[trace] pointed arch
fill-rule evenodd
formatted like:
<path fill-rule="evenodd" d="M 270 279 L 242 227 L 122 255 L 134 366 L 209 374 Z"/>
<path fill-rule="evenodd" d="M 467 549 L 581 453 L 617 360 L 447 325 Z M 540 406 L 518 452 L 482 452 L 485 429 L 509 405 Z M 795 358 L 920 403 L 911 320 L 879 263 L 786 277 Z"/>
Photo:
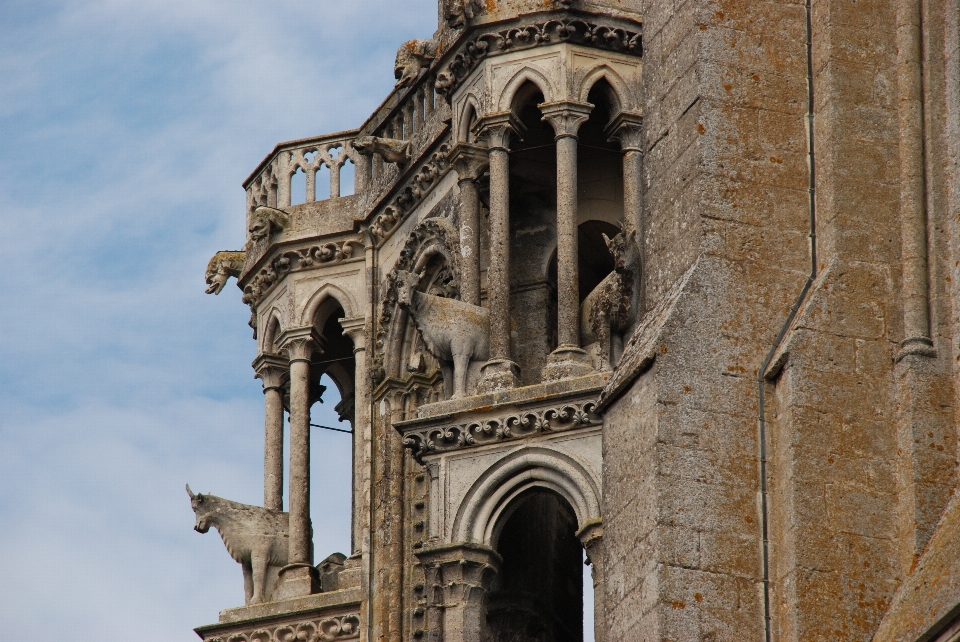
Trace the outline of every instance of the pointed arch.
<path fill-rule="evenodd" d="M 518 450 L 505 457 L 493 465 L 478 479 L 464 496 L 456 515 L 453 526 L 453 541 L 468 541 L 493 547 L 498 535 L 497 529 L 506 521 L 502 517 L 509 511 L 514 499 L 534 488 L 550 490 L 556 493 L 568 503 L 575 513 L 579 527 L 600 516 L 599 483 L 583 464 L 566 454 L 543 447 L 532 447 Z"/>
<path fill-rule="evenodd" d="M 604 63 L 590 70 L 581 80 L 577 94 L 579 101 L 586 102 L 591 90 L 597 82 L 603 79 L 608 82 L 613 91 L 618 104 L 614 112 L 625 110 L 633 110 L 637 108 L 636 97 L 620 74 L 609 65 Z"/>
<path fill-rule="evenodd" d="M 545 103 L 557 100 L 557 92 L 547 77 L 541 72 L 533 67 L 525 66 L 516 72 L 512 78 L 506 83 L 497 103 L 497 111 L 506 111 L 512 109 L 514 97 L 519 89 L 528 82 L 536 86 L 543 95 Z"/>
<path fill-rule="evenodd" d="M 313 324 L 318 313 L 327 300 L 332 299 L 338 303 L 343 309 L 346 317 L 353 317 L 358 316 L 358 306 L 351 296 L 345 291 L 338 287 L 330 283 L 326 283 L 315 292 L 308 301 L 300 317 L 300 325 L 307 325 Z"/>
<path fill-rule="evenodd" d="M 482 112 L 481 103 L 475 94 L 469 93 L 466 97 L 459 117 L 458 124 L 457 140 L 460 142 L 472 142 L 471 121 L 479 117 Z"/>
<path fill-rule="evenodd" d="M 264 325 L 262 352 L 279 352 L 276 343 L 276 339 L 283 330 L 284 326 L 280 312 L 277 307 L 272 307 L 265 316 L 266 322 Z"/>

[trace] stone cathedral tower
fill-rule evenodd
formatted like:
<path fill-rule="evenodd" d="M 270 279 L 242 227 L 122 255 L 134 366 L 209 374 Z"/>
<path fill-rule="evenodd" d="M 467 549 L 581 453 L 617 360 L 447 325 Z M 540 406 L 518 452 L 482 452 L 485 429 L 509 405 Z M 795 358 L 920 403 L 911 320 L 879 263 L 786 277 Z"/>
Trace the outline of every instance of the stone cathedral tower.
<path fill-rule="evenodd" d="M 206 276 L 213 293 L 235 276 L 251 313 L 265 398 L 265 495 L 262 509 L 190 492 L 199 531 L 217 528 L 244 571 L 248 602 L 196 631 L 207 642 L 369 642 L 582 642 L 583 552 L 593 567 L 596 641 L 960 640 L 960 502 L 958 486 L 960 347 L 960 5 L 956 0 L 445 0 L 433 38 L 407 41 L 396 56 L 397 87 L 359 129 L 279 144 L 245 180 L 247 247 L 213 257 Z M 313 550 L 310 508 L 310 410 L 324 373 L 336 383 L 354 432 L 352 546 L 348 556 Z M 330 198 L 317 200 L 317 177 L 330 180 Z M 355 167 L 353 186 L 340 178 L 348 163 Z M 302 171 L 307 190 L 291 190 Z"/>

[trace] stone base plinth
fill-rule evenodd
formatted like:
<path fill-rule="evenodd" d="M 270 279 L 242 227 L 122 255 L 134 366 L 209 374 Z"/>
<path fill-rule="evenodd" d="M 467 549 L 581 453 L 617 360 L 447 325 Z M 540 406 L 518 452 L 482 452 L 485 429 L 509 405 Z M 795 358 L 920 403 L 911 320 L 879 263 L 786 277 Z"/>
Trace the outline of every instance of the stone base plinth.
<path fill-rule="evenodd" d="M 564 379 L 583 377 L 595 372 L 590 357 L 586 351 L 576 346 L 560 346 L 549 355 L 543 371 L 543 378 L 545 382 L 558 381 Z"/>
<path fill-rule="evenodd" d="M 305 596 L 320 592 L 321 588 L 319 573 L 315 567 L 309 564 L 291 564 L 281 569 L 278 585 L 275 596 L 278 600 L 282 600 Z"/>

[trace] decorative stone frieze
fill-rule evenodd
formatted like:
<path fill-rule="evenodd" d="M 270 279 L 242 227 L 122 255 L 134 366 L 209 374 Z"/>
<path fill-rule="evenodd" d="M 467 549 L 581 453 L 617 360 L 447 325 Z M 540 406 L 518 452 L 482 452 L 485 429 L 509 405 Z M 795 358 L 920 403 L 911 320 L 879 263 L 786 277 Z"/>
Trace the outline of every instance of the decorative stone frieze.
<path fill-rule="evenodd" d="M 204 642 L 319 642 L 360 639 L 360 613 L 351 614 L 309 619 L 300 623 L 261 627 L 257 626 L 249 630 L 233 631 L 228 634 L 203 637 Z"/>
<path fill-rule="evenodd" d="M 502 441 L 519 439 L 542 433 L 566 431 L 582 427 L 599 425 L 602 421 L 596 410 L 595 400 L 576 403 L 572 402 L 552 407 L 522 411 L 502 417 L 456 424 L 447 424 L 422 428 L 402 429 L 404 436 L 403 445 L 409 449 L 417 460 L 422 462 L 424 456 Z"/>
<path fill-rule="evenodd" d="M 482 59 L 491 55 L 563 42 L 583 44 L 599 48 L 642 55 L 642 33 L 621 26 L 599 22 L 599 17 L 589 18 L 566 17 L 541 21 L 530 24 L 482 34 L 466 43 L 441 72 L 437 74 L 436 89 L 439 94 L 449 97 L 476 67 Z"/>
<path fill-rule="evenodd" d="M 362 256 L 363 243 L 358 239 L 353 238 L 342 241 L 320 243 L 283 251 L 278 254 L 256 273 L 243 289 L 242 301 L 254 307 L 270 292 L 275 284 L 287 273 L 311 268 L 320 264 L 332 264 Z"/>

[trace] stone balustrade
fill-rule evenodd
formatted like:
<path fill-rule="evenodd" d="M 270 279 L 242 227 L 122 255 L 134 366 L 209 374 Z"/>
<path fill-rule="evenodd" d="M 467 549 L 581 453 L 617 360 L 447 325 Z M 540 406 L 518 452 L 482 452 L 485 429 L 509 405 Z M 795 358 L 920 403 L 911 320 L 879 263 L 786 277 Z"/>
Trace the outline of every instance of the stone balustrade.
<path fill-rule="evenodd" d="M 352 130 L 310 138 L 280 143 L 258 166 L 243 184 L 247 194 L 247 209 L 250 214 L 260 205 L 284 209 L 295 202 L 311 203 L 317 201 L 317 177 L 324 167 L 329 168 L 329 198 L 338 198 L 341 194 L 341 171 L 346 163 L 351 162 L 355 165 L 354 193 L 361 194 L 369 181 L 369 159 L 359 154 L 352 146 L 359 130 Z M 293 178 L 299 171 L 305 174 L 305 194 L 293 193 Z"/>

